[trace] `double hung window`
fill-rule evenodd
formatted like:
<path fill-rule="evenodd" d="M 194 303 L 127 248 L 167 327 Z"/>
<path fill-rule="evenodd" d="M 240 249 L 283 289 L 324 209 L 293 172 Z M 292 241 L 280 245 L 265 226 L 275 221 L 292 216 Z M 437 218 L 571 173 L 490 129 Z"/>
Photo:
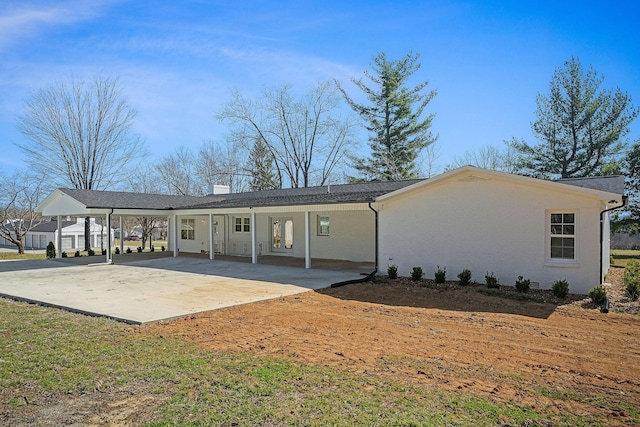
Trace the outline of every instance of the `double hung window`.
<path fill-rule="evenodd" d="M 250 217 L 235 217 L 234 227 L 234 231 L 237 233 L 249 233 L 251 230 L 251 222 Z"/>
<path fill-rule="evenodd" d="M 182 218 L 181 221 L 181 240 L 195 240 L 195 219 L 191 218 Z"/>
<path fill-rule="evenodd" d="M 576 213 L 550 213 L 550 258 L 561 260 L 575 260 L 576 222 Z"/>

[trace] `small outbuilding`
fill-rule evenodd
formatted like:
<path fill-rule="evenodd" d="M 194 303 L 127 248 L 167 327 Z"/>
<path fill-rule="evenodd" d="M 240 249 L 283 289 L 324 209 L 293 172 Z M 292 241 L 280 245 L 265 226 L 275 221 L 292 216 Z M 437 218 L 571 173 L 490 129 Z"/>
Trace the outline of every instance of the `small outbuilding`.
<path fill-rule="evenodd" d="M 56 242 L 58 234 L 58 223 L 54 221 L 44 221 L 34 226 L 24 237 L 24 249 L 45 249 L 49 242 Z M 61 245 L 62 251 L 65 251 L 84 248 L 84 238 L 85 230 L 84 226 L 85 218 L 78 218 L 75 220 L 65 220 L 61 221 Z M 91 242 L 92 248 L 101 248 L 107 246 L 107 237 L 109 233 L 105 227 L 97 223 L 95 218 L 90 218 Z M 13 243 L 0 236 L 0 246 L 13 246 Z M 111 241 L 113 241 L 113 231 L 111 234 Z"/>

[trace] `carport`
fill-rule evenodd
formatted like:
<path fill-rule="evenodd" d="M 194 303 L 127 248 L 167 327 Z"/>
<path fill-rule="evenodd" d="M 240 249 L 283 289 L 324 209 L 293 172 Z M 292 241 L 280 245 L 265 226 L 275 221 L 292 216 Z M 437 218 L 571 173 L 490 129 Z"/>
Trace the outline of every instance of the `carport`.
<path fill-rule="evenodd" d="M 327 287 L 334 283 L 362 277 L 359 273 L 352 271 L 314 269 L 224 261 L 198 257 L 149 257 L 143 260 L 137 260 L 113 265 L 99 264 L 79 265 L 74 263 L 54 260 L 40 261 L 0 261 L 0 296 L 63 309 L 84 314 L 111 318 L 133 324 L 140 324 L 171 319 L 209 310 L 286 296 Z"/>

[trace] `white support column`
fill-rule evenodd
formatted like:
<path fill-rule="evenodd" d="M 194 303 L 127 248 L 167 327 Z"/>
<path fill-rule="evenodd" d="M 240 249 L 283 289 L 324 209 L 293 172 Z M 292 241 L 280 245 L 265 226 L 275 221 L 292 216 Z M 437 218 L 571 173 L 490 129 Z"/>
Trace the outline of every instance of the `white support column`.
<path fill-rule="evenodd" d="M 56 238 L 57 258 L 61 260 L 63 251 L 62 248 L 62 220 L 60 215 L 58 215 L 57 218 L 57 234 Z"/>
<path fill-rule="evenodd" d="M 256 214 L 254 210 L 252 210 L 251 213 L 251 233 L 252 255 L 252 262 L 253 264 L 257 264 L 258 259 L 257 248 L 257 235 L 256 218 Z"/>
<path fill-rule="evenodd" d="M 212 213 L 209 213 L 209 232 L 210 234 L 209 243 L 210 260 L 214 260 L 214 252 L 215 244 L 214 239 L 215 235 L 214 230 L 215 227 Z"/>
<path fill-rule="evenodd" d="M 111 250 L 112 252 L 111 230 L 111 213 L 107 213 L 109 214 L 106 214 L 106 226 L 107 238 L 106 259 L 106 263 L 111 264 L 113 263 Z"/>
<path fill-rule="evenodd" d="M 124 237 L 123 222 L 123 218 L 121 214 L 119 217 L 119 228 L 120 232 L 119 237 L 119 242 L 120 254 L 124 254 Z"/>
<path fill-rule="evenodd" d="M 173 233 L 174 239 L 173 254 L 174 258 L 178 256 L 178 249 L 179 251 L 178 244 L 179 238 L 180 228 L 178 224 L 178 215 L 174 215 L 173 218 L 173 223 L 174 227 Z"/>
<path fill-rule="evenodd" d="M 310 212 L 305 210 L 305 264 L 305 268 L 307 269 L 311 268 L 311 256 L 310 233 Z"/>

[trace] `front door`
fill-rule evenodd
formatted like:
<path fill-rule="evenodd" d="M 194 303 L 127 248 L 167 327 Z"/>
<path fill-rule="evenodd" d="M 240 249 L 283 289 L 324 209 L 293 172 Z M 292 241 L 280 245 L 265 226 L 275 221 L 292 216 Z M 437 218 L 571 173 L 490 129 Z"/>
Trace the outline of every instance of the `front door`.
<path fill-rule="evenodd" d="M 272 218 L 272 251 L 277 252 L 293 252 L 293 219 L 289 218 Z"/>

